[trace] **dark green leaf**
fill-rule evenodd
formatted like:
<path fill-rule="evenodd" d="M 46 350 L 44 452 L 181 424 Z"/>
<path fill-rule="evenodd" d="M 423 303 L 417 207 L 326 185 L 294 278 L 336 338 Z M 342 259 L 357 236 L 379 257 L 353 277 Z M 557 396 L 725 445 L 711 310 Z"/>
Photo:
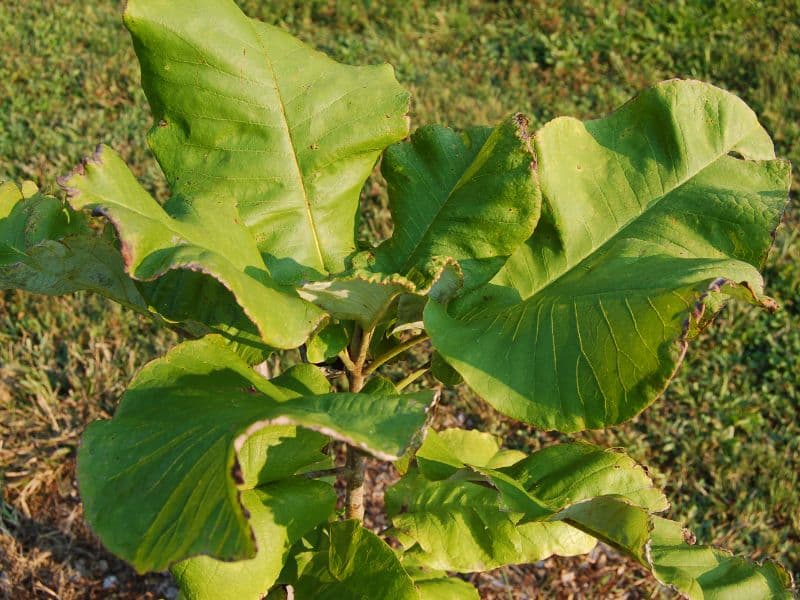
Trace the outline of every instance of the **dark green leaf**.
<path fill-rule="evenodd" d="M 350 336 L 348 330 L 343 323 L 330 323 L 311 337 L 307 343 L 306 349 L 308 360 L 312 363 L 319 364 L 335 357 L 348 346 Z"/>
<path fill-rule="evenodd" d="M 410 576 L 406 573 L 392 549 L 374 534 L 363 528 L 355 519 L 331 524 L 323 541 L 322 547 L 308 553 L 304 561 L 299 561 L 301 569 L 293 586 L 297 598 L 313 598 L 317 600 L 359 600 L 376 597 L 404 600 L 419 600 L 419 595 Z"/>
<path fill-rule="evenodd" d="M 433 351 L 431 359 L 431 372 L 438 381 L 450 387 L 453 387 L 462 383 L 464 378 L 451 366 L 444 359 L 438 351 Z"/>
<path fill-rule="evenodd" d="M 505 120 L 493 130 L 478 127 L 460 135 L 445 127 L 435 125 L 419 128 L 409 142 L 397 144 L 387 149 L 382 164 L 382 172 L 387 181 L 394 228 L 393 237 L 374 250 L 374 270 L 386 273 L 428 272 L 431 261 L 440 256 L 457 260 L 463 272 L 465 289 L 472 289 L 491 279 L 517 247 L 531 235 L 539 215 L 540 195 L 533 171 L 534 161 L 526 117 L 518 114 Z"/>
<path fill-rule="evenodd" d="M 113 243 L 90 229 L 84 215 L 75 212 L 58 199 L 43 195 L 30 188 L 32 195 L 25 197 L 15 185 L 9 183 L 0 185 L 0 289 L 19 288 L 30 292 L 52 295 L 60 295 L 86 289 L 101 294 L 139 312 L 147 314 L 147 307 L 144 300 L 124 270 L 122 258 Z"/>
<path fill-rule="evenodd" d="M 269 426 L 301 425 L 347 441 L 388 460 L 399 457 L 425 421 L 430 394 L 373 397 L 365 394 L 300 395 L 305 391 L 315 394 L 328 384 L 316 368 L 306 364 L 270 382 L 253 371 L 242 358 L 214 343 L 204 339 L 175 346 L 165 357 L 150 363 L 136 376 L 122 400 L 113 420 L 92 423 L 85 434 L 78 458 L 78 477 L 87 519 L 109 549 L 132 563 L 139 571 L 160 570 L 191 555 L 206 554 L 224 560 L 252 558 L 256 550 L 235 483 L 243 481 L 235 451 L 245 448 L 248 437 Z M 290 459 L 288 465 L 259 468 L 255 478 L 264 481 L 290 473 L 292 465 L 299 466 L 316 456 L 325 438 L 311 436 L 309 455 L 302 460 Z M 259 443 L 245 453 L 248 469 L 258 462 L 251 454 L 255 446 L 273 445 L 271 441 L 257 438 Z"/>

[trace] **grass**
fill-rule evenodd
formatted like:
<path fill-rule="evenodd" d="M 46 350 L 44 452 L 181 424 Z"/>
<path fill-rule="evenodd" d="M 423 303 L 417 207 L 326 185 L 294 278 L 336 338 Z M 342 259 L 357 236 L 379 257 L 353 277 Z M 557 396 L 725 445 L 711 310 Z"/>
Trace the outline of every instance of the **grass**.
<path fill-rule="evenodd" d="M 495 122 L 518 109 L 540 124 L 561 113 L 588 119 L 606 114 L 649 83 L 675 76 L 706 80 L 736 93 L 752 106 L 775 139 L 777 152 L 800 165 L 800 9 L 792 0 L 652 3 L 539 1 L 422 3 L 418 2 L 240 1 L 247 13 L 284 27 L 339 60 L 355 64 L 389 61 L 413 95 L 412 123 L 441 122 L 456 127 Z M 711 329 L 694 342 L 684 367 L 666 394 L 639 418 L 613 430 L 582 435 L 600 444 L 622 446 L 650 466 L 672 501 L 671 516 L 691 524 L 699 539 L 723 545 L 754 558 L 776 557 L 800 576 L 800 424 L 800 230 L 796 204 L 800 181 L 795 169 L 792 203 L 766 269 L 767 289 L 783 306 L 774 316 L 740 304 L 728 306 Z M 0 541 L 0 595 L 13 575 L 17 593 L 48 597 L 47 587 L 66 597 L 117 593 L 121 598 L 168 594 L 166 579 L 125 577 L 109 556 L 98 568 L 99 548 L 81 525 L 70 468 L 81 428 L 92 418 L 108 415 L 131 373 L 173 343 L 174 337 L 99 299 L 88 297 L 44 298 L 3 291 L 0 321 L 0 461 L 5 481 Z M 134 56 L 114 3 L 77 3 L 66 0 L 40 0 L 22 3 L 0 2 L 0 180 L 34 179 L 44 190 L 56 191 L 54 181 L 100 141 L 113 145 L 151 189 L 163 197 L 167 190 L 143 139 L 150 122 Z M 632 572 L 620 574 L 597 557 L 591 561 L 553 561 L 522 576 L 512 570 L 482 579 L 482 592 L 529 585 L 544 595 L 612 593 L 642 575 Z M 550 438 L 506 420 L 461 389 L 448 397 L 446 418 L 491 429 L 516 447 L 535 447 Z M 363 194 L 367 226 L 372 232 L 385 232 L 385 197 L 379 187 L 370 183 Z M 122 579 L 108 591 L 101 584 L 109 571 Z"/>

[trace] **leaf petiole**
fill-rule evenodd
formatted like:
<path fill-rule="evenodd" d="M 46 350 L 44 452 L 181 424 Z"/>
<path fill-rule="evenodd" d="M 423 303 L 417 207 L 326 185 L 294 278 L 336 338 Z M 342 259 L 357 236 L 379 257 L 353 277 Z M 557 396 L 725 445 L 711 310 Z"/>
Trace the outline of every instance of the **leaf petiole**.
<path fill-rule="evenodd" d="M 370 375 L 385 363 L 413 347 L 428 340 L 429 336 L 425 333 L 423 333 L 397 345 L 382 355 L 378 357 L 368 366 L 364 370 L 364 375 Z"/>
<path fill-rule="evenodd" d="M 397 391 L 401 391 L 409 385 L 418 379 L 423 376 L 430 370 L 428 366 L 417 370 L 416 370 L 404 378 L 396 384 Z"/>

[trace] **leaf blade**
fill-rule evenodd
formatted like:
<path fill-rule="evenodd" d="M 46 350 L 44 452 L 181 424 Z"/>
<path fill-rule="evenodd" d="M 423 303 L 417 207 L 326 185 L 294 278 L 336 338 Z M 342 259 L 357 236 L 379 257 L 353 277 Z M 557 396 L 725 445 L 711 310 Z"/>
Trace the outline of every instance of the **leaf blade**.
<path fill-rule="evenodd" d="M 580 443 L 558 444 L 527 456 L 500 449 L 496 441 L 476 431 L 447 430 L 439 434 L 432 431 L 418 452 L 417 466 L 386 492 L 387 511 L 395 528 L 405 537 L 404 544 L 417 562 L 432 568 L 468 572 L 541 560 L 555 554 L 567 556 L 586 553 L 596 544 L 596 538 L 565 522 L 552 519 L 564 509 L 599 496 L 614 494 L 636 505 L 640 504 L 654 510 L 665 510 L 667 503 L 663 494 L 656 490 L 646 472 L 623 453 Z"/>
<path fill-rule="evenodd" d="M 331 486 L 325 483 L 294 478 L 247 491 L 242 496 L 243 504 L 248 511 L 254 531 L 258 551 L 254 558 L 245 561 L 225 562 L 206 557 L 191 558 L 172 567 L 171 571 L 187 600 L 201 600 L 205 598 L 235 598 L 245 600 L 259 600 L 276 581 L 283 567 L 284 561 L 292 545 L 306 533 L 327 520 L 333 514 L 335 506 L 335 494 Z"/>
<path fill-rule="evenodd" d="M 372 597 L 378 588 L 384 597 L 406 600 L 418 600 L 420 596 L 409 574 L 404 570 L 392 549 L 373 533 L 365 529 L 355 520 L 331 523 L 327 532 L 327 546 L 308 553 L 308 560 L 292 584 L 298 597 L 329 600 Z"/>
<path fill-rule="evenodd" d="M 315 394 L 328 385 L 323 375 L 302 372 L 317 369 L 307 365 L 271 382 L 261 377 L 240 357 L 212 340 L 202 339 L 177 345 L 164 357 L 151 362 L 133 379 L 112 420 L 94 422 L 86 431 L 78 458 L 78 479 L 88 522 L 112 552 L 130 561 L 139 572 L 165 569 L 172 563 L 202 553 L 227 561 L 252 558 L 256 551 L 247 518 L 239 500 L 240 486 L 249 487 L 302 470 L 304 463 L 319 461 L 319 449 L 328 440 L 316 434 L 293 434 L 288 425 L 297 425 L 345 439 L 383 457 L 398 458 L 427 418 L 424 396 L 373 397 L 363 394 Z M 277 457 L 286 457 L 286 463 L 271 467 L 263 464 L 264 456 L 252 457 L 253 451 L 266 447 Z M 312 448 L 297 451 L 297 444 L 312 443 Z M 276 442 L 289 445 L 281 451 L 274 450 Z M 243 476 L 241 466 L 258 472 Z"/>
<path fill-rule="evenodd" d="M 133 278 L 147 281 L 161 277 L 167 272 L 181 269 L 204 273 L 216 279 L 230 291 L 249 319 L 256 325 L 263 340 L 274 348 L 289 348 L 299 346 L 325 317 L 322 311 L 300 299 L 291 288 L 277 284 L 266 269 L 250 233 L 240 224 L 236 208 L 225 198 L 216 198 L 213 203 L 201 203 L 176 195 L 162 208 L 140 185 L 117 153 L 105 146 L 99 146 L 93 157 L 59 183 L 67 190 L 70 203 L 76 210 L 86 208 L 108 217 L 117 228 L 126 269 Z"/>
<path fill-rule="evenodd" d="M 141 313 L 147 314 L 147 307 L 140 293 L 125 272 L 119 253 L 109 240 L 91 230 L 83 215 L 71 210 L 59 200 L 36 192 L 26 197 L 11 183 L 0 186 L 0 285 L 3 289 L 18 288 L 35 293 L 58 295 L 84 290 L 99 293 Z"/>
<path fill-rule="evenodd" d="M 791 574 L 778 564 L 770 561 L 758 564 L 710 546 L 695 546 L 690 538 L 694 536 L 683 530 L 679 524 L 659 517 L 653 517 L 654 529 L 647 548 L 647 559 L 653 573 L 659 581 L 676 589 L 690 598 L 724 597 L 729 598 L 780 598 L 788 600 L 793 597 Z"/>
<path fill-rule="evenodd" d="M 464 276 L 464 290 L 470 290 L 488 281 L 517 247 L 532 233 L 539 216 L 541 198 L 533 167 L 535 162 L 526 118 L 520 113 L 506 119 L 493 129 L 473 128 L 460 135 L 445 127 L 434 125 L 420 128 L 411 137 L 410 142 L 397 144 L 387 149 L 382 166 L 382 172 L 388 183 L 391 210 L 395 225 L 393 236 L 374 250 L 374 269 L 380 272 L 406 274 L 415 270 L 425 274 L 434 258 L 445 257 L 458 261 Z"/>
<path fill-rule="evenodd" d="M 156 122 L 161 123 L 151 131 L 150 143 L 175 192 L 196 195 L 202 180 L 202 195 L 213 195 L 223 188 L 235 194 L 244 223 L 251 231 L 270 270 L 283 282 L 295 282 L 342 270 L 344 257 L 353 251 L 358 193 L 383 147 L 407 135 L 408 94 L 397 84 L 390 66 L 354 67 L 338 64 L 273 26 L 245 17 L 232 1 L 218 0 L 163 2 L 130 0 L 125 13 L 125 23 L 131 33 L 142 68 L 143 82 Z"/>
<path fill-rule="evenodd" d="M 569 432 L 615 424 L 635 415 L 662 393 L 681 361 L 689 339 L 727 297 L 740 297 L 769 308 L 775 305 L 762 294 L 761 267 L 785 203 L 789 180 L 788 164 L 775 160 L 770 139 L 748 107 L 732 95 L 699 82 L 669 81 L 651 88 L 607 118 L 583 123 L 573 119 L 558 118 L 536 133 L 537 160 L 545 207 L 535 233 L 513 256 L 490 284 L 447 308 L 429 302 L 424 320 L 435 347 L 465 378 L 468 384 L 503 413 L 545 428 Z M 727 156 L 728 152 L 742 152 L 746 161 Z"/>

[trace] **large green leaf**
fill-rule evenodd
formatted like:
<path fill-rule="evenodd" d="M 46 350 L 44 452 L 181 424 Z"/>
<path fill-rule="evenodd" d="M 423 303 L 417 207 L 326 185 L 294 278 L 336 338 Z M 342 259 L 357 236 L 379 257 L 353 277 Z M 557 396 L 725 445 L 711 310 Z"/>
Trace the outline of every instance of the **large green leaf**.
<path fill-rule="evenodd" d="M 248 512 L 258 550 L 255 558 L 234 562 L 226 562 L 206 557 L 196 557 L 177 564 L 171 570 L 187 600 L 260 600 L 277 579 L 283 567 L 286 556 L 292 545 L 306 533 L 327 520 L 334 512 L 336 496 L 331 485 L 321 482 L 308 480 L 301 477 L 273 483 L 254 489 L 244 491 L 241 495 L 242 504 Z"/>
<path fill-rule="evenodd" d="M 525 117 L 516 114 L 493 129 L 476 128 L 460 135 L 445 127 L 429 126 L 415 131 L 410 141 L 391 146 L 383 157 L 382 168 L 388 183 L 391 207 L 395 223 L 393 236 L 375 249 L 363 252 L 351 258 L 349 271 L 330 280 L 307 283 L 299 291 L 300 295 L 338 318 L 358 321 L 366 329 L 371 329 L 400 296 L 412 297 L 423 304 L 427 296 L 445 302 L 457 293 L 484 283 L 496 273 L 515 249 L 531 234 L 539 214 L 540 196 L 532 169 L 533 156 Z"/>
<path fill-rule="evenodd" d="M 535 452 L 511 465 L 497 470 L 515 481 L 527 492 L 549 507 L 556 509 L 598 496 L 613 494 L 625 498 L 635 505 L 646 508 L 652 512 L 660 512 L 668 508 L 669 504 L 663 492 L 655 488 L 646 470 L 619 449 L 604 449 L 586 443 L 570 443 L 551 446 Z"/>
<path fill-rule="evenodd" d="M 788 162 L 775 160 L 771 140 L 749 108 L 733 95 L 697 81 L 668 81 L 647 90 L 607 118 L 583 123 L 571 118 L 554 119 L 534 136 L 543 201 L 542 217 L 534 233 L 490 284 L 449 307 L 429 302 L 424 320 L 435 347 L 463 376 L 468 384 L 501 412 L 544 428 L 572 431 L 618 423 L 638 413 L 662 392 L 682 359 L 689 338 L 727 296 L 738 296 L 767 307 L 775 305 L 762 295 L 762 280 L 759 274 L 785 203 L 790 179 Z"/>
<path fill-rule="evenodd" d="M 27 197 L 13 183 L 0 184 L 0 289 L 19 288 L 30 292 L 52 295 L 65 294 L 81 290 L 88 290 L 99 293 L 140 312 L 147 313 L 145 301 L 124 270 L 121 257 L 111 241 L 91 230 L 84 215 L 73 211 L 60 200 L 43 195 L 32 189 Z"/>
<path fill-rule="evenodd" d="M 440 434 L 432 432 L 417 454 L 418 465 L 387 491 L 387 510 L 396 529 L 392 532 L 406 548 L 403 564 L 459 571 L 485 570 L 507 564 L 533 562 L 554 554 L 569 555 L 587 553 L 599 538 L 625 552 L 653 571 L 658 579 L 692 598 L 790 598 L 791 578 L 778 564 L 757 565 L 715 549 L 686 545 L 690 535 L 682 532 L 679 525 L 654 515 L 669 508 L 663 493 L 655 489 L 646 471 L 619 450 L 604 450 L 585 443 L 557 444 L 505 465 L 514 455 L 503 455 L 484 433 L 449 430 Z"/>
<path fill-rule="evenodd" d="M 614 494 L 655 511 L 667 508 L 666 498 L 655 489 L 645 471 L 622 452 L 605 450 L 586 444 L 559 444 L 528 456 L 516 451 L 501 450 L 493 436 L 475 431 L 447 430 L 441 433 L 431 432 L 417 454 L 417 467 L 387 491 L 387 510 L 401 539 L 419 562 L 433 568 L 468 572 L 539 560 L 554 554 L 571 555 L 586 553 L 597 543 L 595 539 L 566 523 L 551 518 L 566 507 L 597 496 Z"/>
<path fill-rule="evenodd" d="M 791 575 L 778 564 L 768 561 L 760 565 L 713 547 L 694 545 L 693 535 L 682 529 L 679 524 L 659 517 L 652 517 L 653 531 L 646 551 L 649 565 L 657 579 L 693 599 L 735 599 L 748 600 L 762 598 L 790 600 L 793 596 Z"/>
<path fill-rule="evenodd" d="M 293 426 L 270 426 L 262 429 L 248 437 L 237 453 L 237 459 L 241 468 L 242 488 L 247 489 L 286 479 L 309 468 L 316 468 L 330 465 L 331 458 L 320 451 L 330 443 L 330 439 L 322 434 L 305 428 Z"/>
<path fill-rule="evenodd" d="M 576 503 L 565 508 L 552 516 L 551 519 L 569 523 L 593 536 L 603 540 L 618 548 L 625 550 L 642 564 L 646 562 L 645 550 L 650 537 L 652 527 L 649 512 L 645 509 L 633 505 L 624 499 L 615 495 L 607 495 Z"/>
<path fill-rule="evenodd" d="M 650 570 L 660 582 L 671 587 L 692 600 L 724 599 L 763 600 L 789 599 L 793 597 L 791 576 L 780 565 L 768 561 L 760 565 L 712 547 L 695 545 L 694 535 L 675 522 L 649 514 L 646 510 L 614 497 L 598 497 L 569 507 L 552 518 L 567 521 L 605 541 L 633 557 Z"/>
<path fill-rule="evenodd" d="M 335 508 L 336 496 L 331 484 L 291 476 L 312 469 L 329 468 L 333 466 L 331 457 L 321 451 L 331 441 L 327 437 L 308 429 L 290 426 L 268 426 L 248 437 L 237 453 L 241 482 L 238 487 L 242 492 L 240 497 L 254 533 L 258 553 L 253 558 L 234 562 L 221 561 L 207 556 L 194 557 L 173 566 L 171 570 L 187 600 L 203 600 L 207 598 L 239 600 L 259 600 L 278 578 L 290 549 L 301 537 L 331 517 Z M 330 390 L 330 385 L 324 376 L 312 366 L 302 364 L 290 368 L 270 382 L 290 395 L 323 394 Z"/>
<path fill-rule="evenodd" d="M 140 280 L 153 280 L 170 271 L 180 269 L 201 272 L 213 277 L 229 289 L 248 317 L 257 327 L 264 341 L 274 347 L 289 348 L 301 345 L 325 316 L 319 309 L 299 298 L 291 288 L 278 285 L 267 270 L 252 235 L 241 222 L 234 200 L 227 194 L 205 196 L 200 200 L 176 194 L 163 208 L 140 185 L 117 153 L 102 145 L 94 155 L 60 183 L 68 192 L 71 204 L 75 209 L 90 208 L 96 214 L 103 214 L 116 225 L 126 268 L 131 276 Z M 173 294 L 185 294 L 184 290 L 175 287 Z"/>
<path fill-rule="evenodd" d="M 431 482 L 423 477 L 418 470 L 412 468 L 401 480 L 386 491 L 386 508 L 396 530 L 395 536 L 408 548 L 417 550 L 417 560 L 431 568 L 464 572 L 489 570 L 503 565 L 527 562 L 544 558 L 527 553 L 523 537 L 509 513 L 502 510 L 497 492 L 489 487 L 462 480 Z"/>
<path fill-rule="evenodd" d="M 387 492 L 387 510 L 401 540 L 422 563 L 433 568 L 466 572 L 490 569 L 504 565 L 537 561 L 553 554 L 572 555 L 588 552 L 597 541 L 566 523 L 548 520 L 564 508 L 582 500 L 600 495 L 616 494 L 651 510 L 663 510 L 667 505 L 664 495 L 655 490 L 645 471 L 619 451 L 607 451 L 585 444 L 563 444 L 529 455 L 500 449 L 496 441 L 486 434 L 473 431 L 449 430 L 438 434 L 431 431 L 417 454 L 417 466 Z M 526 515 L 527 506 L 536 513 Z"/>
<path fill-rule="evenodd" d="M 298 560 L 299 570 L 296 581 L 291 582 L 297 599 L 312 598 L 316 600 L 360 600 L 377 597 L 401 600 L 419 600 L 420 596 L 410 576 L 402 567 L 398 558 L 390 547 L 373 533 L 365 529 L 355 519 L 331 524 L 323 537 L 320 547 L 309 552 Z"/>
<path fill-rule="evenodd" d="M 429 393 L 400 396 L 372 396 L 364 394 L 319 394 L 324 377 L 308 365 L 270 382 L 257 374 L 236 354 L 205 338 L 176 346 L 164 357 L 148 364 L 134 379 L 123 398 L 113 420 L 94 422 L 86 431 L 78 458 L 78 477 L 88 521 L 110 550 L 132 563 L 140 571 L 164 569 L 172 563 L 201 553 L 225 560 L 253 558 L 255 547 L 246 515 L 241 506 L 236 481 L 243 482 L 235 451 L 245 448 L 248 437 L 271 425 L 299 425 L 337 437 L 386 459 L 398 459 L 425 421 Z M 271 476 L 256 469 L 263 481 L 290 474 L 293 469 L 279 468 Z M 252 450 L 243 452 L 246 467 L 252 465 Z M 318 436 L 313 455 L 326 440 Z"/>
<path fill-rule="evenodd" d="M 220 340 L 256 364 L 273 350 L 264 344 L 257 330 L 232 298 L 230 293 L 218 280 L 190 271 L 173 271 L 155 281 L 138 282 L 131 279 L 125 271 L 125 266 L 110 227 L 100 235 L 90 227 L 86 216 L 53 197 L 42 195 L 30 184 L 27 197 L 12 183 L 0 185 L 0 288 L 17 288 L 36 293 L 59 295 L 85 290 L 101 294 L 140 313 L 172 326 L 194 338 L 213 332 L 221 334 Z"/>
<path fill-rule="evenodd" d="M 519 245 L 530 236 L 539 217 L 540 195 L 533 170 L 535 164 L 526 118 L 519 114 L 505 120 L 494 129 L 476 128 L 459 135 L 448 128 L 435 125 L 419 128 L 409 141 L 388 147 L 382 163 L 382 172 L 387 181 L 394 228 L 393 236 L 369 254 L 374 254 L 373 269 L 379 272 L 407 274 L 413 270 L 425 273 L 435 257 L 448 257 L 457 260 L 463 272 L 465 289 L 471 289 L 488 281 L 502 266 Z"/>
<path fill-rule="evenodd" d="M 142 80 L 156 124 L 150 134 L 150 144 L 177 196 L 195 199 L 195 205 L 215 205 L 221 197 L 236 202 L 243 227 L 249 231 L 270 272 L 281 282 L 293 282 L 343 270 L 345 257 L 353 251 L 360 189 L 384 147 L 406 136 L 409 95 L 396 83 L 391 66 L 357 67 L 338 64 L 277 28 L 246 17 L 231 0 L 129 0 L 124 16 L 142 68 Z"/>
<path fill-rule="evenodd" d="M 401 563 L 412 579 L 419 593 L 420 600 L 480 600 L 477 589 L 466 581 L 453 577 L 449 577 L 445 571 L 432 571 L 428 569 L 413 567 L 403 562 L 401 557 Z"/>

